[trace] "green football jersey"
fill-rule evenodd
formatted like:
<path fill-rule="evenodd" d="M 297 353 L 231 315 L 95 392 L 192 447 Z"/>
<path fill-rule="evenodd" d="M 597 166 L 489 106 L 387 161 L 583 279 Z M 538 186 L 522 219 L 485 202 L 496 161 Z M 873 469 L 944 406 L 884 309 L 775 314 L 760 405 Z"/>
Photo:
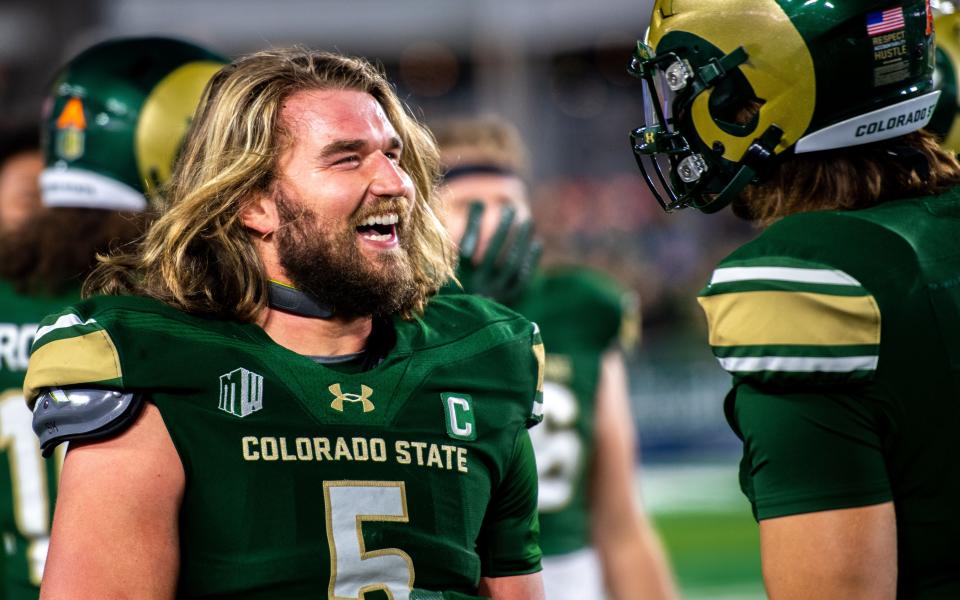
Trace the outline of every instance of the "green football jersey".
<path fill-rule="evenodd" d="M 75 294 L 57 298 L 24 296 L 15 292 L 7 281 L 0 280 L 0 426 L 0 483 L 0 525 L 3 541 L 2 598 L 14 600 L 37 599 L 47 550 L 51 519 L 62 455 L 58 452 L 56 460 L 43 461 L 38 442 L 31 425 L 32 415 L 25 402 L 22 389 L 31 344 L 38 325 L 45 315 L 59 311 L 80 298 Z"/>
<path fill-rule="evenodd" d="M 187 482 L 180 513 L 180 598 L 427 599 L 475 597 L 480 576 L 511 576 L 539 571 L 536 506 L 536 469 L 527 427 L 540 420 L 543 345 L 535 326 L 515 313 L 477 297 L 453 296 L 434 299 L 421 319 L 393 322 L 397 342 L 378 366 L 359 374 L 342 372 L 281 347 L 256 325 L 192 317 L 149 299 L 125 297 L 96 298 L 45 320 L 34 345 L 25 387 L 29 398 L 40 388 L 79 384 L 143 392 L 158 408 L 182 460 Z"/>
<path fill-rule="evenodd" d="M 603 353 L 615 346 L 619 335 L 625 328 L 624 295 L 613 282 L 597 273 L 577 266 L 539 273 L 512 308 L 540 326 L 547 351 L 544 391 L 544 423 L 531 432 L 539 473 L 540 542 L 545 556 L 568 553 L 590 545 L 589 490 L 589 471 L 594 444 L 595 404 Z"/>
<path fill-rule="evenodd" d="M 779 221 L 722 262 L 699 299 L 708 316 L 710 343 L 722 366 L 735 377 L 726 405 L 728 419 L 745 443 L 740 482 L 759 519 L 894 501 L 897 521 L 899 598 L 960 598 L 960 554 L 955 550 L 960 528 L 960 340 L 960 192 L 953 191 L 942 196 L 891 202 L 867 210 L 797 214 Z"/>

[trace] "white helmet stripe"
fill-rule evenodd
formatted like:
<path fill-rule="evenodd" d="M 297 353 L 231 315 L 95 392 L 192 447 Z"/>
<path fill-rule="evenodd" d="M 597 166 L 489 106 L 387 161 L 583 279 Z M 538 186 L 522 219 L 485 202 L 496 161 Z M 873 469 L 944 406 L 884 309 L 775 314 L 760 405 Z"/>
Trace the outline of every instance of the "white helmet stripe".
<path fill-rule="evenodd" d="M 139 212 L 147 209 L 147 201 L 143 194 L 127 185 L 109 177 L 87 170 L 51 167 L 44 170 L 40 176 L 41 195 L 43 204 L 49 207 L 64 207 L 91 208 Z"/>

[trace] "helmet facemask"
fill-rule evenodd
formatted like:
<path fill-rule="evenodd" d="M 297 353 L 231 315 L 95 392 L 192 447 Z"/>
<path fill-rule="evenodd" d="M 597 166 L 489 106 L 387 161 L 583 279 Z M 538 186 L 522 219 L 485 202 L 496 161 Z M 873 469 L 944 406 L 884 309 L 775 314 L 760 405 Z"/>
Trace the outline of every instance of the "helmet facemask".
<path fill-rule="evenodd" d="M 691 107 L 698 96 L 710 90 L 710 113 L 718 127 L 732 135 L 743 137 L 755 132 L 759 121 L 756 110 L 762 103 L 738 68 L 749 57 L 742 46 L 725 55 L 718 51 L 699 67 L 677 52 L 669 51 L 657 56 L 649 46 L 639 43 L 627 71 L 642 81 L 645 124 L 631 132 L 631 142 L 636 161 L 649 187 L 666 212 L 691 206 L 708 213 L 718 211 L 735 199 L 747 184 L 754 180 L 759 169 L 773 157 L 773 149 L 782 137 L 782 131 L 773 124 L 749 145 L 739 163 L 724 159 L 725 148 L 718 142 L 709 146 L 701 140 L 691 122 Z"/>

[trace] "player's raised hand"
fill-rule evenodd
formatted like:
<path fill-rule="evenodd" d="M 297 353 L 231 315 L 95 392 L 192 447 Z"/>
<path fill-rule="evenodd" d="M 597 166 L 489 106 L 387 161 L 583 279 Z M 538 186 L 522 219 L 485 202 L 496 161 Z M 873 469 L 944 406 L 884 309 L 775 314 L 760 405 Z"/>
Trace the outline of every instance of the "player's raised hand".
<path fill-rule="evenodd" d="M 501 210 L 498 226 L 481 255 L 481 225 L 485 208 L 483 203 L 477 201 L 470 204 L 466 227 L 459 245 L 459 263 L 456 275 L 464 292 L 488 297 L 507 304 L 519 295 L 531 276 L 542 254 L 542 244 L 533 237 L 533 224 L 530 219 L 515 224 L 516 210 L 508 205 Z M 447 288 L 455 290 L 455 283 Z"/>

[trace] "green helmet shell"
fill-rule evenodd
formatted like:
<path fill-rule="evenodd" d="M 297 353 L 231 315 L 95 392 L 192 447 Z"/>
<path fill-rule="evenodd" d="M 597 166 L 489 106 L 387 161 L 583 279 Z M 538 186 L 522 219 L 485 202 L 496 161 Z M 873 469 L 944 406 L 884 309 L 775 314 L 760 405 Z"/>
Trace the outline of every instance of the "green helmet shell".
<path fill-rule="evenodd" d="M 83 51 L 64 66 L 56 76 L 44 105 L 43 148 L 46 168 L 41 178 L 44 201 L 47 205 L 139 210 L 146 207 L 144 196 L 168 179 L 188 127 L 207 81 L 227 62 L 224 58 L 193 44 L 171 38 L 150 37 L 108 40 Z"/>
<path fill-rule="evenodd" d="M 634 149 L 638 156 L 682 152 L 687 154 L 669 161 L 673 173 L 660 179 L 671 187 L 666 209 L 694 206 L 709 212 L 723 207 L 761 172 L 787 153 L 812 152 L 858 145 L 895 137 L 923 127 L 931 117 L 938 93 L 933 88 L 933 16 L 927 0 L 851 0 L 806 2 L 786 0 L 656 0 L 644 52 L 638 53 L 630 70 L 642 78 L 654 65 L 678 86 L 669 99 L 668 121 L 634 131 Z M 679 138 L 657 144 L 658 129 L 669 129 Z"/>

